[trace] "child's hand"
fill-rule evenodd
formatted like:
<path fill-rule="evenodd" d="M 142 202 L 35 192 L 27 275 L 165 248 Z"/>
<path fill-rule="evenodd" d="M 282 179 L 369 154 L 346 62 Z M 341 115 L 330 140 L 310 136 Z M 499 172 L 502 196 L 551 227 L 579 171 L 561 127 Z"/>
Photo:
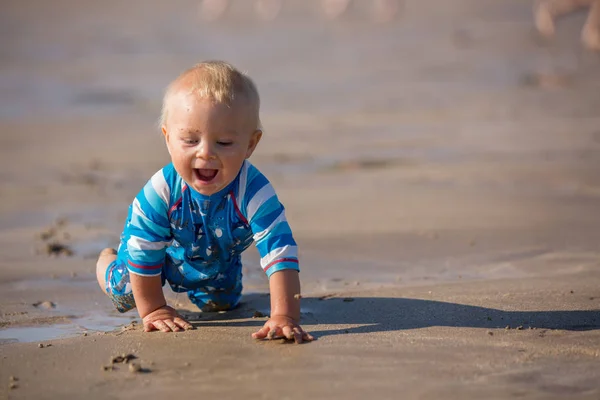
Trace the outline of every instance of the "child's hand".
<path fill-rule="evenodd" d="M 179 315 L 176 310 L 166 305 L 150 313 L 143 318 L 144 331 L 149 332 L 155 330 L 159 330 L 163 332 L 176 332 L 189 329 L 193 329 L 193 326 L 190 324 Z"/>
<path fill-rule="evenodd" d="M 264 325 L 260 330 L 252 334 L 252 337 L 256 339 L 271 339 L 284 337 L 290 340 L 295 340 L 296 343 L 302 343 L 302 341 L 313 341 L 313 336 L 306 332 L 296 323 L 294 319 L 284 316 L 272 316 Z"/>

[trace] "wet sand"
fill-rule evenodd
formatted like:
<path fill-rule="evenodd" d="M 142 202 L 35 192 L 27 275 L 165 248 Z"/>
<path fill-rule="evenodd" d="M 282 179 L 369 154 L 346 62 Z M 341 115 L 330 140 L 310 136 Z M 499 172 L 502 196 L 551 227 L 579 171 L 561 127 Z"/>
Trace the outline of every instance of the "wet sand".
<path fill-rule="evenodd" d="M 197 2 L 183 1 L 150 7 L 143 1 L 94 3 L 65 1 L 2 4 L 0 46 L 0 196 L 0 398 L 138 398 L 201 395 L 259 398 L 473 398 L 598 398 L 600 394 L 600 212 L 600 57 L 581 48 L 578 37 L 585 13 L 564 18 L 553 40 L 541 40 L 534 32 L 529 1 L 455 0 L 432 7 L 408 0 L 398 19 L 382 26 L 371 22 L 365 10 L 354 10 L 339 21 L 326 21 L 305 4 L 289 1 L 276 21 L 257 21 L 238 1 L 225 20 L 209 23 L 197 16 Z M 116 244 L 129 203 L 148 178 L 169 159 L 156 127 L 162 88 L 181 70 L 200 59 L 227 59 L 253 75 L 262 94 L 265 135 L 252 160 L 274 182 L 302 251 L 303 326 L 318 338 L 308 345 L 256 342 L 249 337 L 266 319 L 252 317 L 257 310 L 268 315 L 267 285 L 253 248 L 245 257 L 245 295 L 242 307 L 224 314 L 196 314 L 187 300 L 167 291 L 168 299 L 193 320 L 196 330 L 171 335 L 142 333 L 133 314 L 118 315 L 94 282 L 95 256 L 101 248 Z M 111 364 L 111 356 L 134 353 L 143 370 L 132 374 L 126 364 Z"/>

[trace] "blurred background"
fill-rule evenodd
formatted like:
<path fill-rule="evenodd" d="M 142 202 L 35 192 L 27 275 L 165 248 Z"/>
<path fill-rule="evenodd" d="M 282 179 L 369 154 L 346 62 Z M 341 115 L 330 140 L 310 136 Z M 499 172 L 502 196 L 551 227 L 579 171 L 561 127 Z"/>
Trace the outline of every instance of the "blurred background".
<path fill-rule="evenodd" d="M 600 185 L 600 56 L 584 48 L 579 36 L 587 14 L 583 10 L 560 20 L 553 38 L 542 38 L 535 29 L 531 0 L 355 1 L 286 0 L 276 1 L 146 1 L 7 0 L 0 7 L 0 173 L 1 219 L 5 276 L 39 273 L 43 270 L 91 274 L 99 249 L 116 245 L 129 202 L 152 174 L 170 161 L 156 123 L 165 86 L 182 71 L 200 60 L 223 58 L 254 78 L 262 97 L 263 142 L 251 160 L 274 182 L 306 259 L 304 278 L 313 289 L 356 282 L 400 283 L 524 274 L 513 262 L 560 249 L 594 250 L 597 246 Z M 63 261 L 49 261 L 43 233 L 64 225 L 67 233 L 59 238 L 72 254 Z M 258 273 L 255 256 L 250 255 L 248 277 Z"/>

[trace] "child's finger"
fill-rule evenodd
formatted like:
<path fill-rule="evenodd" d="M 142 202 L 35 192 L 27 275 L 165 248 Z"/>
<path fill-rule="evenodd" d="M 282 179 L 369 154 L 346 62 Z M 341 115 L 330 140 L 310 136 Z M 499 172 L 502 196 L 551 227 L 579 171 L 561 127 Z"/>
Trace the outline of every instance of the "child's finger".
<path fill-rule="evenodd" d="M 166 325 L 164 321 L 160 320 L 157 320 L 152 322 L 155 328 L 163 332 L 170 332 L 171 329 Z"/>
<path fill-rule="evenodd" d="M 303 339 L 303 336 L 301 331 L 300 328 L 296 327 L 294 327 L 293 332 L 293 338 L 295 342 L 295 343 L 299 344 L 302 343 Z"/>
<path fill-rule="evenodd" d="M 275 328 L 271 328 L 268 333 L 267 335 L 267 339 L 270 340 L 272 340 L 276 338 L 277 336 L 277 329 Z"/>
<path fill-rule="evenodd" d="M 302 331 L 302 334 L 303 340 L 308 341 L 313 341 L 314 339 L 314 337 L 310 334 L 308 332 Z"/>
<path fill-rule="evenodd" d="M 174 320 L 175 324 L 182 328 L 182 329 L 189 330 L 194 328 L 192 325 L 185 320 L 179 317 L 176 317 Z"/>
<path fill-rule="evenodd" d="M 264 339 L 267 335 L 268 333 L 270 328 L 267 326 L 263 326 L 261 329 L 256 332 L 252 334 L 252 337 L 256 339 Z"/>
<path fill-rule="evenodd" d="M 167 319 L 163 321 L 168 327 L 170 331 L 176 332 L 181 331 L 181 328 L 174 323 L 175 322 L 169 319 Z"/>
<path fill-rule="evenodd" d="M 293 332 L 291 327 L 286 325 L 282 329 L 283 335 L 289 340 L 294 340 L 295 338 L 295 332 Z"/>

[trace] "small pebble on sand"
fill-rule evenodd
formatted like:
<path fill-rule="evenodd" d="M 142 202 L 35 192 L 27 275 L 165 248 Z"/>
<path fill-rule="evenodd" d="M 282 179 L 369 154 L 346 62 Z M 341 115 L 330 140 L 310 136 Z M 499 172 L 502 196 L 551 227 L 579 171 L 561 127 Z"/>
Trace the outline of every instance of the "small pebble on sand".
<path fill-rule="evenodd" d="M 492 336 L 495 334 L 491 331 L 486 332 L 488 333 L 488 335 Z"/>
<path fill-rule="evenodd" d="M 137 373 L 141 371 L 141 367 L 139 364 L 135 363 L 130 363 L 128 368 L 131 373 Z"/>
<path fill-rule="evenodd" d="M 56 307 L 56 304 L 50 301 L 46 300 L 42 301 L 38 301 L 32 304 L 34 307 L 38 308 L 47 309 L 51 309 Z"/>

